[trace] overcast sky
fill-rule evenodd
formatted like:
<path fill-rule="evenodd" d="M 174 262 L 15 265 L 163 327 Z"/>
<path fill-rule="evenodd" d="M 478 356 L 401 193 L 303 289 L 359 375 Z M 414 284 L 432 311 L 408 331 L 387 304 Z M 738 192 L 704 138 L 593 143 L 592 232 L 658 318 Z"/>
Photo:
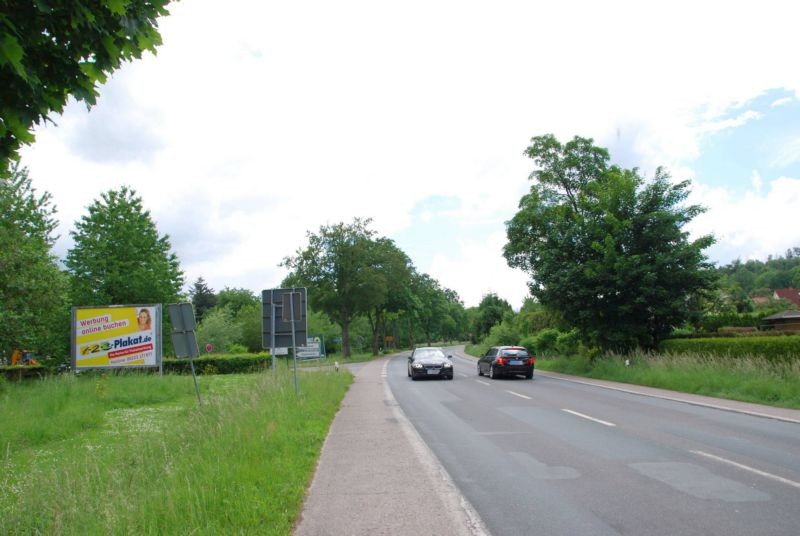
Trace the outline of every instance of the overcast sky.
<path fill-rule="evenodd" d="M 55 253 L 63 257 L 71 242 L 69 231 L 100 193 L 128 184 L 140 194 L 162 233 L 168 233 L 190 284 L 201 275 L 212 288 L 243 287 L 256 292 L 278 286 L 287 272 L 277 264 L 306 244 L 306 233 L 325 225 L 371 217 L 377 234 L 393 239 L 417 267 L 460 295 L 466 306 L 475 306 L 490 291 L 519 307 L 527 294 L 525 273 L 508 268 L 502 256 L 506 225 L 528 188 L 533 162 L 522 155 L 532 137 L 551 132 L 564 142 L 579 134 L 610 150 L 612 162 L 652 175 L 658 165 L 666 166 L 675 180 L 693 179 L 693 200 L 710 209 L 690 225 L 693 236 L 712 232 L 719 242 L 706 252 L 718 264 L 779 254 L 800 243 L 800 67 L 800 1 L 663 2 L 529 1 L 328 1 L 187 0 L 174 4 L 160 26 L 164 43 L 157 52 L 120 69 L 102 88 L 98 104 L 88 112 L 83 104 L 71 103 L 54 124 L 38 129 L 36 143 L 21 152 L 36 189 L 51 191 L 61 224 Z"/>

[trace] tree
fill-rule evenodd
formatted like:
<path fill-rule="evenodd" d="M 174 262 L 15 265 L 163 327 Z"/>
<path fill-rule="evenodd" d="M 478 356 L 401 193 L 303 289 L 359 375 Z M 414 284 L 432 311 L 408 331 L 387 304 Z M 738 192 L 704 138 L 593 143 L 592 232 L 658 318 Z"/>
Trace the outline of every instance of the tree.
<path fill-rule="evenodd" d="M 8 179 L 0 177 L 0 352 L 9 352 L 16 348 L 34 350 L 43 354 L 65 355 L 68 351 L 68 309 L 66 305 L 67 279 L 59 269 L 51 250 L 54 240 L 53 233 L 57 225 L 49 192 L 37 196 L 26 169 L 14 165 Z"/>
<path fill-rule="evenodd" d="M 478 312 L 475 325 L 473 327 L 477 341 L 488 335 L 492 327 L 502 322 L 507 313 L 513 312 L 511 305 L 505 300 L 492 293 L 483 296 L 478 306 Z"/>
<path fill-rule="evenodd" d="M 510 266 L 524 269 L 531 277 L 529 284 L 532 296 L 545 306 L 562 314 L 564 319 L 578 328 L 584 339 L 600 348 L 626 350 L 636 346 L 652 348 L 677 325 L 683 324 L 687 317 L 689 297 L 712 287 L 714 279 L 711 267 L 702 251 L 713 243 L 713 237 L 706 236 L 690 241 L 683 227 L 704 210 L 696 205 L 682 206 L 688 195 L 689 181 L 672 184 L 666 172 L 660 167 L 648 182 L 634 169 L 628 170 L 608 165 L 608 151 L 592 145 L 592 140 L 577 137 L 563 146 L 551 134 L 534 138 L 525 153 L 539 166 L 530 176 L 535 182 L 520 202 L 517 214 L 506 223 L 508 240 L 503 253 Z"/>
<path fill-rule="evenodd" d="M 170 0 L 109 0 L 102 2 L 83 0 L 0 0 L 0 130 L 0 177 L 7 174 L 9 160 L 16 159 L 19 146 L 33 142 L 32 126 L 49 119 L 50 112 L 61 113 L 70 95 L 90 106 L 95 104 L 98 93 L 97 85 L 105 82 L 107 75 L 119 68 L 122 63 L 140 57 L 145 50 L 155 53 L 162 40 L 157 29 L 157 18 L 168 14 L 166 7 Z"/>
<path fill-rule="evenodd" d="M 198 278 L 189 290 L 189 295 L 194 308 L 197 323 L 200 323 L 206 311 L 213 308 L 217 302 L 217 297 L 213 290 L 206 283 L 202 277 Z"/>
<path fill-rule="evenodd" d="M 373 284 L 377 295 L 374 300 L 373 307 L 367 311 L 367 316 L 372 332 L 372 349 L 373 355 L 377 355 L 380 347 L 386 339 L 386 314 L 401 310 L 403 303 L 403 290 L 408 287 L 411 271 L 411 262 L 407 255 L 395 245 L 391 239 L 380 238 L 373 241 L 368 261 L 368 270 L 372 272 Z"/>
<path fill-rule="evenodd" d="M 221 353 L 228 352 L 230 348 L 233 344 L 239 344 L 242 336 L 241 328 L 234 320 L 228 308 L 216 308 L 207 312 L 202 323 L 198 325 L 197 332 L 197 341 L 199 346 L 204 349 L 207 344 L 212 344 L 212 351 L 215 353 Z"/>
<path fill-rule="evenodd" d="M 217 303 L 217 307 L 224 308 L 228 308 L 233 316 L 236 317 L 242 309 L 248 306 L 260 304 L 260 299 L 250 290 L 242 288 L 233 288 L 225 287 L 216 295 Z"/>
<path fill-rule="evenodd" d="M 123 187 L 119 190 L 106 192 L 88 208 L 88 214 L 75 224 L 76 228 L 71 234 L 74 240 L 74 247 L 67 252 L 66 265 L 71 278 L 72 301 L 74 305 L 97 305 L 151 303 L 172 303 L 178 300 L 184 280 L 177 256 L 172 252 L 168 235 L 160 236 L 149 212 L 143 209 L 142 200 L 133 190 Z"/>
<path fill-rule="evenodd" d="M 381 281 L 370 267 L 374 232 L 367 227 L 371 220 L 355 218 L 352 224 L 342 223 L 322 226 L 316 234 L 308 232 L 308 246 L 297 250 L 293 257 L 286 257 L 281 264 L 292 271 L 282 284 L 286 286 L 304 286 L 308 288 L 309 306 L 325 313 L 342 328 L 343 357 L 350 357 L 350 324 L 357 315 L 365 313 L 382 301 L 384 292 Z"/>

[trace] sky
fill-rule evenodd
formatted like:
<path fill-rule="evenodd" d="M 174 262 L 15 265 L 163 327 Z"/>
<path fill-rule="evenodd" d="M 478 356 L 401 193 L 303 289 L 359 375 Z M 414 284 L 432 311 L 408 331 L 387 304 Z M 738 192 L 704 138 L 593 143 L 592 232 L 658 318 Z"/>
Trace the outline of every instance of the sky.
<path fill-rule="evenodd" d="M 418 268 L 457 293 L 468 308 L 493 292 L 518 309 L 528 294 L 526 273 L 508 267 L 502 255 L 506 223 L 529 188 L 533 161 L 523 155 L 532 137 L 553 132 L 563 143 L 579 135 L 609 149 L 614 164 L 638 168 L 648 178 L 662 165 L 675 180 L 692 180 L 691 202 L 708 208 L 686 227 L 692 238 L 713 233 L 717 241 L 705 254 L 718 265 L 781 254 L 800 243 L 800 69 L 799 1 L 634 1 L 343 1 L 185 0 L 171 5 L 169 16 L 159 21 L 163 42 L 157 53 L 125 65 L 102 86 L 96 107 L 71 102 L 54 123 L 36 128 L 36 142 L 21 152 L 35 189 L 51 192 L 60 224 L 54 253 L 63 258 L 72 244 L 70 232 L 100 193 L 126 185 L 134 188 L 163 234 L 168 234 L 189 286 L 200 276 L 215 290 L 237 286 L 255 291 L 279 287 L 287 271 L 278 264 L 307 245 L 307 236 L 324 226 L 368 217 L 376 234 L 394 240 Z"/>

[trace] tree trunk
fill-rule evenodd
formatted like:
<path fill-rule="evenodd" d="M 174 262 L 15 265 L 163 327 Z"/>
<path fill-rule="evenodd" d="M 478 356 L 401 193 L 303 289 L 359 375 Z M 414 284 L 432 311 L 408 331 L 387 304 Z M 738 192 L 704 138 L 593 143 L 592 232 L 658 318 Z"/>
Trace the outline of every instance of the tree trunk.
<path fill-rule="evenodd" d="M 350 323 L 349 318 L 340 322 L 342 330 L 342 348 L 343 358 L 349 358 L 351 355 L 350 343 L 349 334 L 349 325 Z"/>

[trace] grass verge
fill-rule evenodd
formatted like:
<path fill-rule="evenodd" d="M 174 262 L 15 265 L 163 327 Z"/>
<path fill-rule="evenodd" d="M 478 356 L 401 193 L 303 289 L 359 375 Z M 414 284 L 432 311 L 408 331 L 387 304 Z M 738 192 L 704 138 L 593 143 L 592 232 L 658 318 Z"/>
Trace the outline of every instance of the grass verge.
<path fill-rule="evenodd" d="M 593 359 L 580 357 L 537 359 L 536 366 L 541 369 L 594 378 L 648 386 L 727 399 L 791 408 L 800 409 L 800 361 L 784 362 L 775 362 L 759 357 L 730 358 L 703 354 L 636 354 L 629 356 L 609 355 Z M 627 358 L 630 364 L 625 364 Z"/>
<path fill-rule="evenodd" d="M 280 370 L 256 375 L 200 376 L 203 405 L 198 409 L 191 378 L 164 376 L 74 378 L 63 377 L 24 386 L 5 384 L 0 398 L 23 415 L 0 418 L 0 534 L 290 534 L 329 426 L 352 379 L 350 373 L 320 373 L 303 375 L 297 397 L 290 374 Z M 33 422 L 26 432 L 8 432 L 25 420 L 25 411 Z"/>

